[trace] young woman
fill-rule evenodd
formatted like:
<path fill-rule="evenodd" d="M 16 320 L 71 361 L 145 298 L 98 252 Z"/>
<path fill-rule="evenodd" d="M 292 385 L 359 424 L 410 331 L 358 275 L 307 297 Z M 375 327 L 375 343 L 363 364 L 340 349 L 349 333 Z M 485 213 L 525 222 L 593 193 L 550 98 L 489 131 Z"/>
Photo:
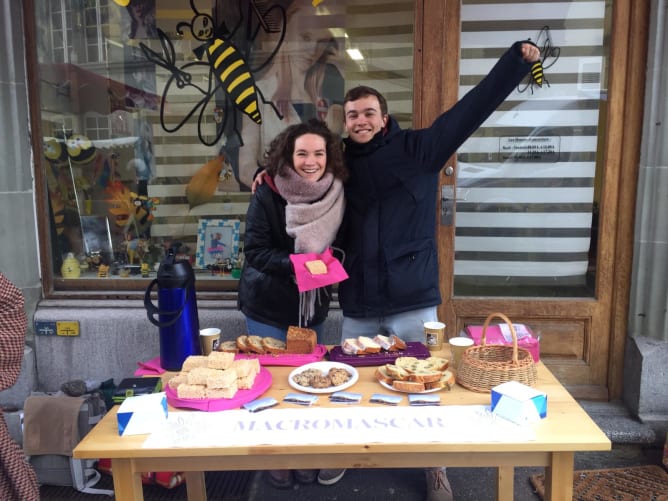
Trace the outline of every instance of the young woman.
<path fill-rule="evenodd" d="M 307 326 L 319 332 L 328 312 L 330 297 L 328 288 L 320 289 L 302 300 L 302 309 L 292 264 L 288 256 L 295 253 L 321 253 L 331 245 L 339 228 L 345 207 L 342 185 L 348 175 L 343 162 L 340 138 L 331 132 L 323 122 L 314 119 L 307 122 L 289 126 L 272 141 L 264 159 L 265 181 L 252 198 L 247 212 L 244 242 L 245 260 L 239 286 L 239 307 L 247 318 L 248 333 L 285 339 L 289 325 Z"/>
<path fill-rule="evenodd" d="M 245 259 L 239 286 L 239 307 L 246 317 L 248 333 L 263 336 L 269 336 L 285 340 L 288 326 L 293 325 L 309 326 L 320 335 L 323 322 L 328 314 L 331 291 L 329 287 L 307 292 L 301 300 L 289 255 L 295 253 L 322 253 L 332 244 L 341 223 L 344 211 L 343 183 L 348 175 L 343 162 L 340 138 L 331 132 L 323 122 L 313 119 L 307 122 L 289 126 L 272 141 L 263 161 L 266 172 L 263 183 L 254 194 L 247 212 L 244 242 Z M 318 474 L 318 470 L 271 470 L 269 474 L 269 481 L 278 488 L 290 488 L 294 478 L 303 483 L 313 482 Z M 333 472 L 322 470 L 322 478 L 342 477 L 342 471 Z"/>

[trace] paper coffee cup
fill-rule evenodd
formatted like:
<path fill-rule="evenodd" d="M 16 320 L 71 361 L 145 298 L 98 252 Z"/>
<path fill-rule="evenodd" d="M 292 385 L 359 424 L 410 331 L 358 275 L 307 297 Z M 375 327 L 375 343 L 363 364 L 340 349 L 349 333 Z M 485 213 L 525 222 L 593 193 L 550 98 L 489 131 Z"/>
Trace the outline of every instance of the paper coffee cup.
<path fill-rule="evenodd" d="M 442 349 L 446 325 L 444 323 L 436 321 L 424 322 L 425 343 L 430 351 L 438 351 Z"/>
<path fill-rule="evenodd" d="M 452 367 L 456 370 L 461 362 L 462 356 L 465 350 L 470 347 L 474 345 L 474 340 L 468 337 L 461 336 L 463 337 L 458 337 L 450 338 L 449 342 L 451 353 L 451 360 L 450 367 Z"/>
<path fill-rule="evenodd" d="M 216 350 L 220 341 L 220 337 L 221 331 L 219 328 L 206 328 L 200 330 L 200 336 L 199 334 L 202 355 L 209 355 L 211 352 Z"/>

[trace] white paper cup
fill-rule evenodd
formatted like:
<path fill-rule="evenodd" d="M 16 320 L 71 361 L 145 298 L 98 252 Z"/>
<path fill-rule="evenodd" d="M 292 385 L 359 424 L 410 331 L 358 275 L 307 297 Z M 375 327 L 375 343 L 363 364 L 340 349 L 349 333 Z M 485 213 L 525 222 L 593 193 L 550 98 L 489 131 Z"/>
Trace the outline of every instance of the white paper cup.
<path fill-rule="evenodd" d="M 451 352 L 451 362 L 450 366 L 456 370 L 461 362 L 462 356 L 465 350 L 470 347 L 474 345 L 474 340 L 468 337 L 462 337 L 454 337 L 449 339 L 449 343 Z"/>
<path fill-rule="evenodd" d="M 442 349 L 446 324 L 436 321 L 424 322 L 425 343 L 430 351 L 439 351 Z"/>
<path fill-rule="evenodd" d="M 202 355 L 209 355 L 211 352 L 216 350 L 220 341 L 221 330 L 218 328 L 206 328 L 200 330 L 199 336 L 202 353 Z"/>

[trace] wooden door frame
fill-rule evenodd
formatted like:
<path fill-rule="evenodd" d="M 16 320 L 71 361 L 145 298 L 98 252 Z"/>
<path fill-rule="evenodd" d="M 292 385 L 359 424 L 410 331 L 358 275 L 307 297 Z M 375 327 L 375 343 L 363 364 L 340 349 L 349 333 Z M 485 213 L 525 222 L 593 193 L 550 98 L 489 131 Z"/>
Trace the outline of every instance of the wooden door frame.
<path fill-rule="evenodd" d="M 624 351 L 627 333 L 633 245 L 633 231 L 642 126 L 650 0 L 616 0 L 612 5 L 607 112 L 603 155 L 605 166 L 602 182 L 599 229 L 595 299 L 581 299 L 553 301 L 518 299 L 509 304 L 508 298 L 452 298 L 454 265 L 450 252 L 454 247 L 454 226 L 449 228 L 438 225 L 436 232 L 439 249 L 439 275 L 444 302 L 439 308 L 439 316 L 448 323 L 450 336 L 463 328 L 463 319 L 479 316 L 481 311 L 503 311 L 512 318 L 548 318 L 556 316 L 576 319 L 588 328 L 608 335 L 608 360 L 596 360 L 597 342 L 606 342 L 591 336 L 588 342 L 590 361 L 606 374 L 604 380 L 568 387 L 578 397 L 599 399 L 618 399 L 622 394 Z M 423 0 L 416 2 L 415 21 L 414 98 L 414 126 L 418 128 L 427 126 L 458 99 L 458 85 L 448 83 L 459 80 L 460 26 L 461 2 L 448 0 Z M 567 371 L 578 371 L 576 366 L 554 369 L 558 377 L 567 377 Z M 455 176 L 447 178 L 442 174 L 441 184 L 453 184 Z M 451 158 L 445 165 L 455 165 L 455 158 Z"/>

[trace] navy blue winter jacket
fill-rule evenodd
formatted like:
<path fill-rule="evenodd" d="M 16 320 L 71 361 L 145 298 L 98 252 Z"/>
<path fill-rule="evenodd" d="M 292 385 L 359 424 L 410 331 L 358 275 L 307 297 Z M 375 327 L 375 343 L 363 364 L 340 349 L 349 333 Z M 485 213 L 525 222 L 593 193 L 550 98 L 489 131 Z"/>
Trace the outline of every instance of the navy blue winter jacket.
<path fill-rule="evenodd" d="M 247 213 L 244 246 L 245 259 L 238 290 L 238 307 L 247 316 L 256 321 L 286 329 L 292 325 L 299 325 L 299 293 L 294 276 L 294 270 L 289 257 L 294 251 L 294 238 L 286 233 L 286 201 L 270 185 L 267 181 L 259 187 L 251 200 Z M 314 317 L 309 325 L 316 325 L 323 322 L 328 315 L 331 293 L 331 286 L 320 294 L 320 300 L 316 301 Z"/>
<path fill-rule="evenodd" d="M 347 206 L 342 244 L 346 252 L 344 266 L 350 277 L 339 285 L 339 301 L 345 316 L 358 318 L 384 316 L 441 304 L 438 276 L 438 257 L 435 236 L 437 205 L 438 176 L 446 161 L 456 150 L 506 98 L 528 72 L 531 65 L 522 59 L 520 51 L 521 42 L 517 42 L 505 53 L 486 77 L 450 109 L 438 117 L 429 128 L 418 130 L 402 130 L 391 116 L 386 129 L 378 133 L 369 143 L 359 144 L 345 138 L 345 157 L 351 176 L 346 186 Z"/>

